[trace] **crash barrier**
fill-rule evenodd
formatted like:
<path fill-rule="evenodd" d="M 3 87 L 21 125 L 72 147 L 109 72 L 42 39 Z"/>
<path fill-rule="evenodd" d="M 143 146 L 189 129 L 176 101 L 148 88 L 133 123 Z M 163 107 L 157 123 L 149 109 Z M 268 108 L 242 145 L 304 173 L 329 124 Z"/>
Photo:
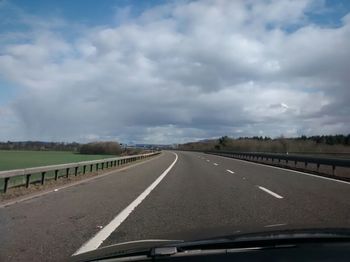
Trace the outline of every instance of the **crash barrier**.
<path fill-rule="evenodd" d="M 28 188 L 30 184 L 35 183 L 39 183 L 44 186 L 45 181 L 49 179 L 57 180 L 62 176 L 67 178 L 71 175 L 77 176 L 78 174 L 82 174 L 94 172 L 122 165 L 135 161 L 150 157 L 161 153 L 157 150 L 156 152 L 112 158 L 72 163 L 37 167 L 4 171 L 0 171 L 0 180 L 2 180 L 2 192 L 5 193 L 7 192 L 8 188 L 20 186 L 24 186 Z"/>
<path fill-rule="evenodd" d="M 346 168 L 350 168 L 350 159 L 343 159 L 320 157 L 306 156 L 285 154 L 269 153 L 262 153 L 242 152 L 220 151 L 205 151 L 204 153 L 212 154 L 222 156 L 251 161 L 257 162 L 270 161 L 271 164 L 281 164 L 281 161 L 285 161 L 285 165 L 289 165 L 294 163 L 294 167 L 297 168 L 297 164 L 303 163 L 303 169 L 307 169 L 309 164 L 315 164 L 317 173 L 320 173 L 320 165 L 331 166 L 331 173 L 334 177 L 338 174 L 336 172 L 338 167 Z M 293 168 L 293 165 L 289 166 Z"/>

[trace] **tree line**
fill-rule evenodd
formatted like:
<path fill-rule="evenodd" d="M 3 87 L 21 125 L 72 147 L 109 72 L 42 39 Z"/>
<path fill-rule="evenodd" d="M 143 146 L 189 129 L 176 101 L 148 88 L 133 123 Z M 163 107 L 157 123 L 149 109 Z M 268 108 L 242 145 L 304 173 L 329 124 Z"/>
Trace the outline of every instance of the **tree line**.
<path fill-rule="evenodd" d="M 29 141 L 8 141 L 6 142 L 0 142 L 0 150 L 22 150 L 45 151 L 67 151 L 76 152 L 82 154 L 93 154 L 120 155 L 130 155 L 139 154 L 148 151 L 148 149 L 136 148 L 130 148 L 123 146 L 117 141 L 102 141 L 94 142 L 83 144 L 75 142 L 70 143 L 58 142 Z"/>
<path fill-rule="evenodd" d="M 346 135 L 340 134 L 336 134 L 338 135 L 325 135 L 307 136 L 303 135 L 299 137 L 293 138 L 287 138 L 290 140 L 295 140 L 312 141 L 316 142 L 318 144 L 339 145 L 350 145 L 350 134 Z M 250 140 L 266 141 L 273 140 L 272 138 L 265 136 L 254 136 L 252 137 L 240 137 L 236 139 L 241 140 Z M 280 136 L 282 137 L 276 139 L 284 138 L 283 137 L 283 136 Z"/>
<path fill-rule="evenodd" d="M 350 134 L 348 135 L 332 135 L 310 136 L 308 137 L 304 135 L 299 137 L 291 138 L 286 138 L 282 136 L 276 138 L 264 137 L 260 136 L 232 138 L 225 136 L 215 139 L 182 144 L 178 146 L 179 149 L 188 150 L 222 150 L 246 152 L 262 152 L 285 153 L 289 152 L 302 153 L 350 153 Z"/>
<path fill-rule="evenodd" d="M 80 146 L 80 144 L 75 142 L 70 143 L 58 142 L 53 142 L 33 141 L 9 141 L 5 142 L 0 142 L 0 149 L 3 150 L 35 150 L 35 151 L 39 150 L 44 151 L 44 150 L 57 151 L 78 151 Z"/>
<path fill-rule="evenodd" d="M 118 155 L 122 153 L 122 149 L 119 143 L 114 141 L 100 142 L 94 142 L 85 144 L 81 144 L 76 142 L 69 143 L 59 142 L 54 142 L 32 141 L 9 141 L 5 142 L 0 142 L 0 150 L 22 150 L 45 151 L 70 151 L 79 153 L 84 154 L 101 154 Z"/>

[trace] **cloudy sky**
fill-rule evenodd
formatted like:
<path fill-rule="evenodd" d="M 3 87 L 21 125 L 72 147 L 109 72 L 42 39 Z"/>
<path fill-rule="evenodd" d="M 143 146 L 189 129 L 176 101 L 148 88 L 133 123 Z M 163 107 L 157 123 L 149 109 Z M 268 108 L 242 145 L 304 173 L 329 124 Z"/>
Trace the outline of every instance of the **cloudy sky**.
<path fill-rule="evenodd" d="M 310 0 L 246 1 L 223 0 L 193 1 L 89 1 L 82 0 L 42 1 L 0 0 L 0 140 L 23 140 L 84 141 L 117 139 L 122 142 L 175 143 L 228 135 L 233 137 L 258 135 L 275 137 L 281 135 L 289 136 L 321 134 L 350 133 L 350 1 L 314 1 Z"/>

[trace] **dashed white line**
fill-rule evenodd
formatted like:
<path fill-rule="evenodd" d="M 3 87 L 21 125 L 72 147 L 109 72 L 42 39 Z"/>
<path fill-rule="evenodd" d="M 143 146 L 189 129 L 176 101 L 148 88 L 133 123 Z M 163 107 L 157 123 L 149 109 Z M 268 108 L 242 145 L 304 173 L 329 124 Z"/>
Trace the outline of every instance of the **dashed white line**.
<path fill-rule="evenodd" d="M 226 171 L 232 174 L 234 174 L 234 171 L 227 169 Z"/>
<path fill-rule="evenodd" d="M 276 227 L 288 225 L 285 223 L 279 223 L 281 224 L 276 224 L 268 225 L 264 226 L 265 228 Z"/>
<path fill-rule="evenodd" d="M 283 197 L 279 195 L 276 193 L 275 193 L 268 189 L 261 186 L 257 186 L 258 188 L 275 197 L 279 199 L 283 199 Z"/>
<path fill-rule="evenodd" d="M 210 160 L 208 159 L 205 161 L 210 162 Z"/>
<path fill-rule="evenodd" d="M 288 169 L 269 165 L 257 163 L 251 162 L 244 160 L 232 158 L 230 158 L 230 160 L 242 162 L 247 163 L 254 165 L 258 165 L 263 167 L 277 169 L 285 171 L 291 173 L 301 174 L 312 177 L 335 182 L 346 184 L 350 185 L 350 182 L 336 179 L 332 178 L 325 177 L 304 172 Z"/>
<path fill-rule="evenodd" d="M 105 240 L 109 237 L 111 233 L 115 231 L 120 225 L 131 213 L 135 209 L 151 192 L 162 180 L 168 173 L 176 163 L 178 159 L 178 154 L 174 153 L 176 157 L 172 163 L 153 183 L 122 211 L 108 224 L 102 229 L 92 238 L 86 242 L 83 246 L 76 251 L 73 255 L 77 255 L 83 253 L 97 249 L 103 242 Z"/>
<path fill-rule="evenodd" d="M 218 166 L 218 164 L 217 163 L 213 163 L 213 165 Z"/>

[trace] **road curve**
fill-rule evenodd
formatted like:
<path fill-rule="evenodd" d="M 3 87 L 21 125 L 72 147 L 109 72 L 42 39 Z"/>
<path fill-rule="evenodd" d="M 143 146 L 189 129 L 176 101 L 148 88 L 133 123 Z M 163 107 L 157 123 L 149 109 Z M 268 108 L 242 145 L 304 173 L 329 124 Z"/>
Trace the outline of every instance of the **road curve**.
<path fill-rule="evenodd" d="M 178 161 L 174 163 L 176 156 L 171 152 L 163 152 L 160 156 L 140 165 L 110 175 L 102 178 L 75 186 L 37 198 L 0 209 L 0 261 L 64 261 L 87 242 L 91 240 L 125 210 L 146 191 L 147 193 L 127 214 L 123 221 L 106 234 L 101 246 L 132 240 L 147 239 L 198 239 L 230 234 L 277 229 L 308 227 L 350 227 L 350 184 L 328 180 L 312 176 L 217 156 L 198 153 L 177 151 Z M 163 175 L 166 170 L 168 171 L 151 191 L 147 191 L 152 184 Z"/>

